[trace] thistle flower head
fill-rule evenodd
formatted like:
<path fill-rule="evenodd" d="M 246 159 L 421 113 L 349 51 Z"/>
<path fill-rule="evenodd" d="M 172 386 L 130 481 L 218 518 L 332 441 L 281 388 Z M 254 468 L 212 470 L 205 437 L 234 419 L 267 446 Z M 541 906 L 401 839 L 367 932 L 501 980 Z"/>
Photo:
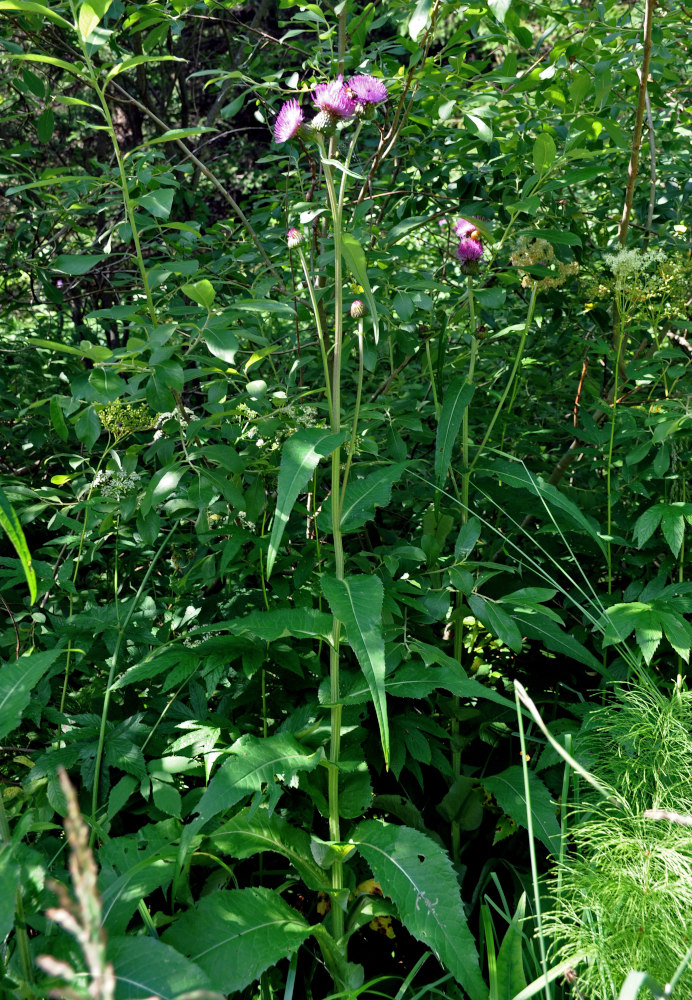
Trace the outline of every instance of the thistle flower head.
<path fill-rule="evenodd" d="M 350 96 L 343 83 L 343 75 L 339 74 L 336 80 L 328 83 L 318 84 L 313 91 L 313 99 L 315 104 L 320 111 L 329 113 L 335 119 L 345 119 L 353 117 L 356 103 Z"/>
<path fill-rule="evenodd" d="M 305 242 L 305 237 L 297 228 L 290 228 L 287 233 L 287 244 L 290 250 L 300 245 Z"/>
<path fill-rule="evenodd" d="M 296 137 L 302 131 L 304 120 L 304 115 L 302 110 L 299 105 L 297 100 L 292 99 L 283 104 L 279 112 L 274 125 L 274 138 L 277 143 L 281 143 Z"/>
<path fill-rule="evenodd" d="M 312 131 L 326 138 L 328 138 L 335 134 L 337 118 L 327 111 L 321 111 L 311 120 L 310 127 Z"/>
<path fill-rule="evenodd" d="M 369 75 L 356 75 L 348 80 L 348 89 L 351 95 L 359 104 L 366 105 L 373 105 L 381 103 L 387 100 L 388 96 L 387 88 L 382 80 Z"/>
<path fill-rule="evenodd" d="M 465 273 L 475 273 L 478 263 L 483 255 L 484 250 L 480 241 L 469 237 L 463 237 L 460 241 L 456 251 L 456 255 L 462 264 L 462 268 Z"/>
<path fill-rule="evenodd" d="M 352 302 L 350 309 L 350 314 L 352 318 L 357 319 L 361 318 L 365 312 L 365 305 L 361 300 L 357 299 Z"/>
<path fill-rule="evenodd" d="M 454 224 L 453 227 L 455 234 L 461 238 L 470 238 L 475 239 L 480 243 L 480 234 L 474 222 L 460 217 Z"/>

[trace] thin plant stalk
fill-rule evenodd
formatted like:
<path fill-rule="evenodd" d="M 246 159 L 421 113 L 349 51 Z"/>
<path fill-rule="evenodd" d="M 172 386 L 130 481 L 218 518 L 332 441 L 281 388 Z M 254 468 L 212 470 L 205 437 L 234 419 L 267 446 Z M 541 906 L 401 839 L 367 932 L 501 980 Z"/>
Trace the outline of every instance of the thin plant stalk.
<path fill-rule="evenodd" d="M 358 373 L 353 421 L 341 491 L 340 508 L 340 519 L 342 515 L 346 490 L 353 458 L 356 448 L 358 424 L 362 397 L 362 391 L 364 376 L 364 357 L 363 320 L 361 316 L 358 321 L 357 339 L 358 347 Z"/>
<path fill-rule="evenodd" d="M 150 563 L 118 632 L 105 690 L 96 755 L 92 796 L 92 827 L 90 839 L 90 847 L 95 842 L 97 828 L 96 819 L 97 814 L 100 772 L 102 762 L 111 693 L 115 677 L 120 650 L 127 628 L 152 573 L 160 557 L 172 536 L 179 526 L 180 522 L 176 521 L 165 537 Z"/>
<path fill-rule="evenodd" d="M 620 370 L 623 343 L 625 338 L 624 325 L 624 316 L 618 311 L 621 318 L 614 371 L 614 378 L 609 445 L 606 467 L 607 513 L 607 537 L 606 544 L 607 566 L 607 578 L 608 594 L 612 594 L 612 548 L 611 544 L 612 522 L 612 459 L 613 455 Z"/>

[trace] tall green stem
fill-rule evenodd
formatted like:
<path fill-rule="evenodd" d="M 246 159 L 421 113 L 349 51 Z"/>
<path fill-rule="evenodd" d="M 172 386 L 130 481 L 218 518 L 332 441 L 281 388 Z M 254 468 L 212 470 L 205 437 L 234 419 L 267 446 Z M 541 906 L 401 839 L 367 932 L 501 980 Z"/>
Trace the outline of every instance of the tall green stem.
<path fill-rule="evenodd" d="M 324 143 L 319 142 L 333 226 L 335 301 L 331 389 L 331 430 L 337 435 L 341 429 L 341 374 L 343 335 L 343 290 L 341 233 L 343 185 L 337 198 L 331 167 L 328 163 Z M 330 840 L 340 842 L 339 774 L 342 710 L 340 699 L 340 650 L 341 622 L 334 616 L 330 648 L 330 738 L 328 787 Z M 340 520 L 341 496 L 341 449 L 337 447 L 332 454 L 331 471 L 331 494 L 332 528 L 335 568 L 335 575 L 338 580 L 344 580 L 344 554 Z M 337 895 L 343 888 L 343 863 L 339 859 L 331 867 L 332 888 L 335 892 L 331 912 L 333 937 L 338 940 L 342 937 L 344 929 L 344 914 Z"/>

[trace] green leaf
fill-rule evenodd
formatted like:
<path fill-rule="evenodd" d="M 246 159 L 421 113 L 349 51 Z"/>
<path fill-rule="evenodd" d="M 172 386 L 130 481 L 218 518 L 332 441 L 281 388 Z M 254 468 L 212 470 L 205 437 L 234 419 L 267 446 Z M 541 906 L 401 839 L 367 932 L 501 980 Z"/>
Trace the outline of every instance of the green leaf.
<path fill-rule="evenodd" d="M 527 805 L 524 784 L 523 767 L 515 765 L 497 775 L 479 779 L 484 788 L 494 796 L 502 810 L 520 826 L 527 828 Z M 556 857 L 559 852 L 560 829 L 550 791 L 534 771 L 529 770 L 529 787 L 534 837 L 538 838 Z"/>
<path fill-rule="evenodd" d="M 658 622 L 663 629 L 667 639 L 678 654 L 685 662 L 689 662 L 690 654 L 692 647 L 692 627 L 682 616 L 673 611 L 659 610 L 658 615 Z"/>
<path fill-rule="evenodd" d="M 527 986 L 523 963 L 523 927 L 526 903 L 526 894 L 522 893 L 515 912 L 505 934 L 497 956 L 496 969 L 496 979 L 497 987 L 496 1000 L 514 1000 L 516 994 Z"/>
<path fill-rule="evenodd" d="M 80 6 L 77 24 L 80 36 L 85 42 L 98 25 L 105 15 L 113 0 L 83 0 Z"/>
<path fill-rule="evenodd" d="M 476 115 L 466 112 L 464 116 L 470 123 L 473 129 L 482 141 L 491 142 L 493 138 L 493 134 L 492 127 L 483 119 Z"/>
<path fill-rule="evenodd" d="M 370 312 L 373 326 L 375 345 L 379 339 L 379 322 L 376 302 L 369 281 L 365 254 L 361 246 L 355 238 L 349 233 L 342 233 L 341 244 L 343 257 L 358 282 L 362 286 Z"/>
<path fill-rule="evenodd" d="M 53 428 L 60 439 L 65 443 L 69 437 L 69 430 L 65 421 L 58 397 L 53 394 L 50 399 L 50 415 Z"/>
<path fill-rule="evenodd" d="M 268 808 L 255 809 L 251 807 L 242 810 L 209 837 L 208 841 L 214 849 L 238 859 L 242 859 L 267 851 L 279 853 L 291 862 L 307 888 L 316 891 L 324 889 L 330 885 L 330 879 L 313 858 L 310 847 L 311 837 L 306 831 L 290 823 L 275 812 L 270 814 Z"/>
<path fill-rule="evenodd" d="M 342 533 L 346 533 L 357 529 L 375 516 L 375 507 L 386 507 L 391 497 L 391 489 L 394 482 L 398 481 L 407 465 L 401 463 L 382 468 L 361 479 L 351 480 L 347 486 L 342 512 L 341 523 Z M 318 520 L 318 524 L 322 531 L 331 532 L 332 528 L 331 506 L 326 504 Z"/>
<path fill-rule="evenodd" d="M 633 535 L 639 549 L 647 542 L 661 522 L 665 505 L 659 503 L 646 510 L 637 520 L 634 526 Z"/>
<path fill-rule="evenodd" d="M 463 905 L 457 887 L 457 880 L 449 858 L 439 846 L 419 831 L 369 820 L 358 825 L 351 839 L 370 866 L 385 895 L 392 899 L 407 930 L 431 949 L 454 976 L 472 1000 L 487 1000 L 488 988 L 482 978 L 474 937 L 468 928 Z"/>
<path fill-rule="evenodd" d="M 124 933 L 141 900 L 156 890 L 165 890 L 172 880 L 174 872 L 173 850 L 168 858 L 157 852 L 137 861 L 133 865 L 106 885 L 102 892 L 103 914 L 103 923 L 108 933 L 115 936 Z"/>
<path fill-rule="evenodd" d="M 332 616 L 316 609 L 288 607 L 267 612 L 255 611 L 236 621 L 229 622 L 227 626 L 236 636 L 247 632 L 269 643 L 288 636 L 298 638 L 328 638 L 332 630 Z"/>
<path fill-rule="evenodd" d="M 568 632 L 545 615 L 539 613 L 529 614 L 520 610 L 514 610 L 513 617 L 520 627 L 523 635 L 530 639 L 538 640 L 549 650 L 566 656 L 579 662 L 600 673 L 603 673 L 603 664 L 584 646 Z"/>
<path fill-rule="evenodd" d="M 167 219 L 171 211 L 174 194 L 173 188 L 161 188 L 147 193 L 134 200 L 134 204 L 143 209 L 156 218 Z"/>
<path fill-rule="evenodd" d="M 202 279 L 193 283 L 189 283 L 182 286 L 182 292 L 191 299 L 208 310 L 212 308 L 216 293 L 212 283 L 207 279 Z"/>
<path fill-rule="evenodd" d="M 51 107 L 46 107 L 37 120 L 36 126 L 37 130 L 37 136 L 40 142 L 45 144 L 51 140 L 54 129 L 54 114 Z"/>
<path fill-rule="evenodd" d="M 540 173 L 544 172 L 550 168 L 555 160 L 557 151 L 555 143 L 551 135 L 546 132 L 541 132 L 536 138 L 533 148 L 533 161 L 536 171 Z"/>
<path fill-rule="evenodd" d="M 630 602 L 616 604 L 607 609 L 601 619 L 600 624 L 603 631 L 603 647 L 625 641 L 635 628 L 639 628 L 648 630 L 657 628 L 659 623 L 657 614 L 653 611 L 650 604 L 641 602 Z"/>
<path fill-rule="evenodd" d="M 115 1000 L 142 1000 L 156 996 L 157 1000 L 175 1000 L 189 996 L 191 991 L 204 991 L 203 995 L 210 1000 L 218 994 L 209 995 L 211 984 L 203 970 L 172 947 L 154 938 L 131 936 L 124 937 L 108 937 L 107 956 L 113 965 L 116 981 Z"/>
<path fill-rule="evenodd" d="M 344 624 L 348 641 L 356 656 L 370 690 L 378 721 L 385 764 L 389 765 L 389 737 L 385 685 L 385 660 L 382 627 L 383 585 L 378 576 L 349 576 L 341 580 L 323 574 L 321 581 L 322 589 L 336 618 Z"/>
<path fill-rule="evenodd" d="M 52 265 L 52 269 L 70 275 L 83 275 L 87 273 L 99 262 L 106 259 L 108 255 L 104 254 L 60 254 L 55 260 Z"/>
<path fill-rule="evenodd" d="M 67 20 L 55 11 L 44 5 L 30 0 L 3 0 L 0 3 L 0 10 L 9 10 L 16 11 L 23 14 L 30 14 L 35 13 L 52 20 L 71 31 L 74 31 L 74 25 Z"/>
<path fill-rule="evenodd" d="M 683 543 L 685 528 L 685 519 L 682 510 L 677 509 L 673 506 L 668 505 L 663 507 L 661 522 L 661 526 L 662 532 L 671 551 L 676 558 L 678 557 Z"/>
<path fill-rule="evenodd" d="M 138 55 L 129 57 L 112 67 L 105 80 L 109 81 L 121 73 L 143 64 L 170 61 L 186 62 L 183 58 L 170 55 L 159 55 L 155 56 L 143 55 Z M 160 137 L 158 141 L 162 141 Z"/>
<path fill-rule="evenodd" d="M 235 355 L 238 349 L 238 342 L 234 333 L 229 329 L 221 329 L 215 330 L 209 329 L 205 329 L 202 334 L 202 338 L 211 354 L 228 364 L 233 364 L 235 360 Z"/>
<path fill-rule="evenodd" d="M 157 504 L 168 498 L 176 488 L 185 471 L 180 465 L 173 463 L 157 471 L 153 476 L 141 501 L 141 510 L 144 516 Z"/>
<path fill-rule="evenodd" d="M 20 872 L 19 866 L 13 856 L 13 847 L 9 844 L 1 844 L 0 849 L 0 942 L 4 942 L 7 936 L 13 928 L 15 917 L 15 907 L 17 899 L 17 891 L 19 886 Z"/>
<path fill-rule="evenodd" d="M 500 23 L 504 24 L 507 12 L 511 6 L 512 0 L 488 0 L 488 8 Z"/>
<path fill-rule="evenodd" d="M 242 799 L 260 790 L 264 784 L 274 782 L 278 775 L 286 782 L 298 771 L 312 771 L 317 767 L 322 756 L 322 749 L 311 752 L 307 751 L 289 734 L 279 734 L 262 739 L 246 734 L 234 743 L 230 751 L 231 755 L 213 777 L 197 806 L 196 812 L 203 824 L 222 811 L 230 808 Z"/>
<path fill-rule="evenodd" d="M 447 476 L 452 456 L 453 448 L 458 435 L 464 414 L 471 401 L 475 390 L 473 385 L 467 381 L 466 377 L 461 375 L 454 378 L 446 388 L 436 434 L 435 457 L 435 475 L 438 486 L 442 486 Z"/>
<path fill-rule="evenodd" d="M 431 13 L 433 4 L 431 0 L 418 0 L 414 11 L 409 21 L 409 35 L 415 43 L 420 35 L 427 27 L 430 21 Z"/>
<path fill-rule="evenodd" d="M 213 986 L 226 994 L 245 988 L 260 976 L 263 971 L 294 952 L 312 932 L 311 927 L 299 913 L 282 900 L 279 894 L 265 887 L 214 892 L 202 898 L 196 907 L 185 914 L 163 935 L 164 941 L 190 957 L 208 976 Z"/>
<path fill-rule="evenodd" d="M 174 408 L 176 402 L 172 390 L 181 393 L 184 385 L 184 371 L 181 365 L 172 359 L 156 364 L 146 386 L 146 397 L 149 404 L 155 412 L 163 412 Z"/>
<path fill-rule="evenodd" d="M 466 599 L 472 613 L 492 634 L 496 636 L 511 649 L 515 652 L 520 652 L 522 647 L 522 636 L 512 617 L 495 602 L 488 600 L 477 594 L 469 594 Z"/>
<path fill-rule="evenodd" d="M 283 448 L 277 490 L 277 502 L 267 556 L 267 579 L 271 574 L 283 534 L 294 504 L 300 492 L 304 490 L 313 471 L 322 457 L 326 457 L 345 441 L 345 431 L 333 435 L 329 430 L 314 428 L 302 428 L 286 441 Z"/>
<path fill-rule="evenodd" d="M 523 488 L 541 500 L 541 507 L 531 511 L 535 517 L 543 509 L 544 515 L 552 519 L 555 510 L 559 511 L 576 527 L 581 528 L 597 545 L 605 556 L 605 544 L 592 524 L 573 502 L 564 496 L 557 487 L 545 482 L 539 477 L 533 475 L 524 465 L 500 460 L 489 464 L 488 468 L 503 481 L 504 485 L 514 488 Z"/>
<path fill-rule="evenodd" d="M 30 552 L 18 517 L 4 491 L 0 487 L 0 526 L 7 536 L 14 549 L 21 563 L 29 589 L 30 603 L 34 603 L 37 596 L 37 585 Z"/>
<path fill-rule="evenodd" d="M 13 662 L 0 667 L 0 739 L 3 739 L 20 724 L 22 714 L 29 704 L 31 692 L 62 651 L 58 647 L 53 649 L 26 655 Z"/>

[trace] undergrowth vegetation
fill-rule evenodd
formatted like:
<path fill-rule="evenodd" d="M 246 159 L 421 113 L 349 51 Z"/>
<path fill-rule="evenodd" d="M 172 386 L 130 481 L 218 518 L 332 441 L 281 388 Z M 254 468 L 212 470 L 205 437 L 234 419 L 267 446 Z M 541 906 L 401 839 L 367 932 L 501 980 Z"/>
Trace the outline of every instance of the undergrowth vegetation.
<path fill-rule="evenodd" d="M 692 952 L 692 710 L 685 675 L 692 647 L 688 475 L 690 455 L 689 16 L 683 4 L 505 0 L 276 3 L 0 0 L 3 219 L 0 521 L 7 544 L 0 562 L 0 755 L 0 937 L 3 997 L 165 1000 L 374 997 L 504 1000 L 686 996 Z"/>

